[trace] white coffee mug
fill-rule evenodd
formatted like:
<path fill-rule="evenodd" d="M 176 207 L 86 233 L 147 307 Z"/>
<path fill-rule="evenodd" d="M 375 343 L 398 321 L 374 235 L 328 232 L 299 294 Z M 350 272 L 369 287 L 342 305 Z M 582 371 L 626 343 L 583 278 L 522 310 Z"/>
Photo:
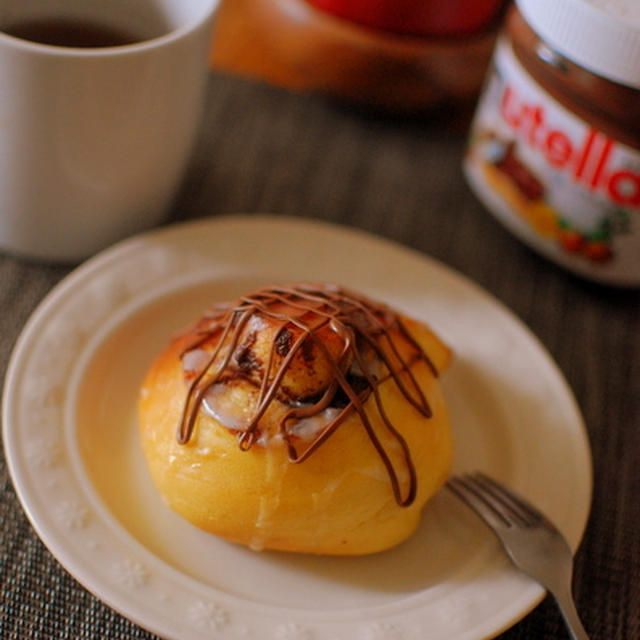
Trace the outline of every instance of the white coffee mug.
<path fill-rule="evenodd" d="M 212 18 L 218 0 L 7 0 L 0 0 L 0 248 L 19 254 L 54 261 L 78 261 L 121 238 L 161 222 L 167 214 L 187 167 L 203 105 Z M 133 35 L 135 43 L 115 46 L 56 46 L 27 39 L 23 31 L 35 25 L 44 33 L 53 33 L 69 22 L 94 25 Z"/>

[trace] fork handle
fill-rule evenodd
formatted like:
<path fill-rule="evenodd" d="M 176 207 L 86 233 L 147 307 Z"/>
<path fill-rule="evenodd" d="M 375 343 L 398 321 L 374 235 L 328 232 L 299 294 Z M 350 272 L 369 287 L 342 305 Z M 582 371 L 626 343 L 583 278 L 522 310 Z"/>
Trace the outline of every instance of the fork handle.
<path fill-rule="evenodd" d="M 566 625 L 573 640 L 590 640 L 579 617 L 570 591 L 562 589 L 551 592 L 565 621 Z"/>

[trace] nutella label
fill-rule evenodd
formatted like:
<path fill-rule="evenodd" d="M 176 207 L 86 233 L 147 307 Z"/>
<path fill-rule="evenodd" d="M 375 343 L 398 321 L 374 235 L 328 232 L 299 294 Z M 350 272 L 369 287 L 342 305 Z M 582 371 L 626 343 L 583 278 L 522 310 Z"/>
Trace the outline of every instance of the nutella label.
<path fill-rule="evenodd" d="M 516 234 L 551 258 L 580 273 L 620 284 L 640 284 L 640 150 L 622 144 L 577 116 L 551 96 L 532 79 L 516 58 L 508 42 L 502 39 L 496 50 L 493 69 L 478 107 L 472 128 L 465 170 L 470 182 L 480 199 Z"/>

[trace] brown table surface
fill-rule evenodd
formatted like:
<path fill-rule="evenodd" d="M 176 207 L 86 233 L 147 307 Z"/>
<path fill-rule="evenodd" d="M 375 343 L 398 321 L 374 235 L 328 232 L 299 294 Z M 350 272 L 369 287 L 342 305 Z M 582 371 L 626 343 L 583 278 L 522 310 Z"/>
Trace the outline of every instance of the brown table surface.
<path fill-rule="evenodd" d="M 459 170 L 465 142 L 465 124 L 448 120 L 444 113 L 421 121 L 377 117 L 350 110 L 318 98 L 299 95 L 255 82 L 216 74 L 211 76 L 201 136 L 172 217 L 173 221 L 238 212 L 266 212 L 326 220 L 368 230 L 439 259 L 489 290 L 531 328 L 556 360 L 574 392 L 584 414 L 592 449 L 595 481 L 592 510 L 584 539 L 576 558 L 575 593 L 586 627 L 594 639 L 640 639 L 640 292 L 608 289 L 576 278 L 543 259 L 515 240 L 472 196 Z M 7 472 L 4 456 L 0 456 L 0 637 L 10 639 L 57 638 L 148 638 L 153 637 L 94 598 L 61 568 L 35 534 L 20 507 Z M 11 350 L 28 316 L 52 287 L 71 271 L 71 267 L 42 265 L 0 253 L 0 370 L 4 376 Z M 568 637 L 553 602 L 548 599 L 502 637 L 506 640 Z"/>

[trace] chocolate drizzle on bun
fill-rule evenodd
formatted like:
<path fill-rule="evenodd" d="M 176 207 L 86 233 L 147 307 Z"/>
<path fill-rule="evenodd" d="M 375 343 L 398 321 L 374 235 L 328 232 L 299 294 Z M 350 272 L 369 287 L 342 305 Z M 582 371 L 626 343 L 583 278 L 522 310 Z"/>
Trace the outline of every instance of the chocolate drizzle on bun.
<path fill-rule="evenodd" d="M 378 388 L 382 382 L 391 379 L 407 401 L 423 416 L 431 417 L 431 409 L 411 369 L 416 362 L 423 360 L 437 377 L 436 367 L 406 329 L 397 314 L 385 306 L 336 286 L 297 284 L 263 288 L 234 302 L 208 311 L 190 331 L 191 340 L 181 354 L 184 375 L 189 385 L 177 431 L 177 442 L 185 445 L 193 435 L 198 414 L 215 401 L 214 390 L 231 388 L 239 381 L 250 384 L 255 391 L 253 405 L 240 422 L 219 423 L 237 434 L 239 447 L 245 451 L 254 446 L 269 446 L 269 438 L 280 438 L 286 445 L 290 462 L 301 463 L 311 456 L 340 426 L 353 411 L 357 413 L 364 429 L 386 468 L 396 501 L 401 506 L 409 506 L 415 500 L 417 489 L 416 471 L 407 443 L 387 415 Z M 372 394 L 378 413 L 400 455 L 390 455 L 374 430 L 364 405 Z M 264 433 L 260 421 L 273 403 L 280 402 L 286 408 L 279 416 L 277 433 Z M 314 420 L 315 428 L 303 434 L 298 425 Z M 398 471 L 394 459 L 403 461 L 406 470 Z"/>

